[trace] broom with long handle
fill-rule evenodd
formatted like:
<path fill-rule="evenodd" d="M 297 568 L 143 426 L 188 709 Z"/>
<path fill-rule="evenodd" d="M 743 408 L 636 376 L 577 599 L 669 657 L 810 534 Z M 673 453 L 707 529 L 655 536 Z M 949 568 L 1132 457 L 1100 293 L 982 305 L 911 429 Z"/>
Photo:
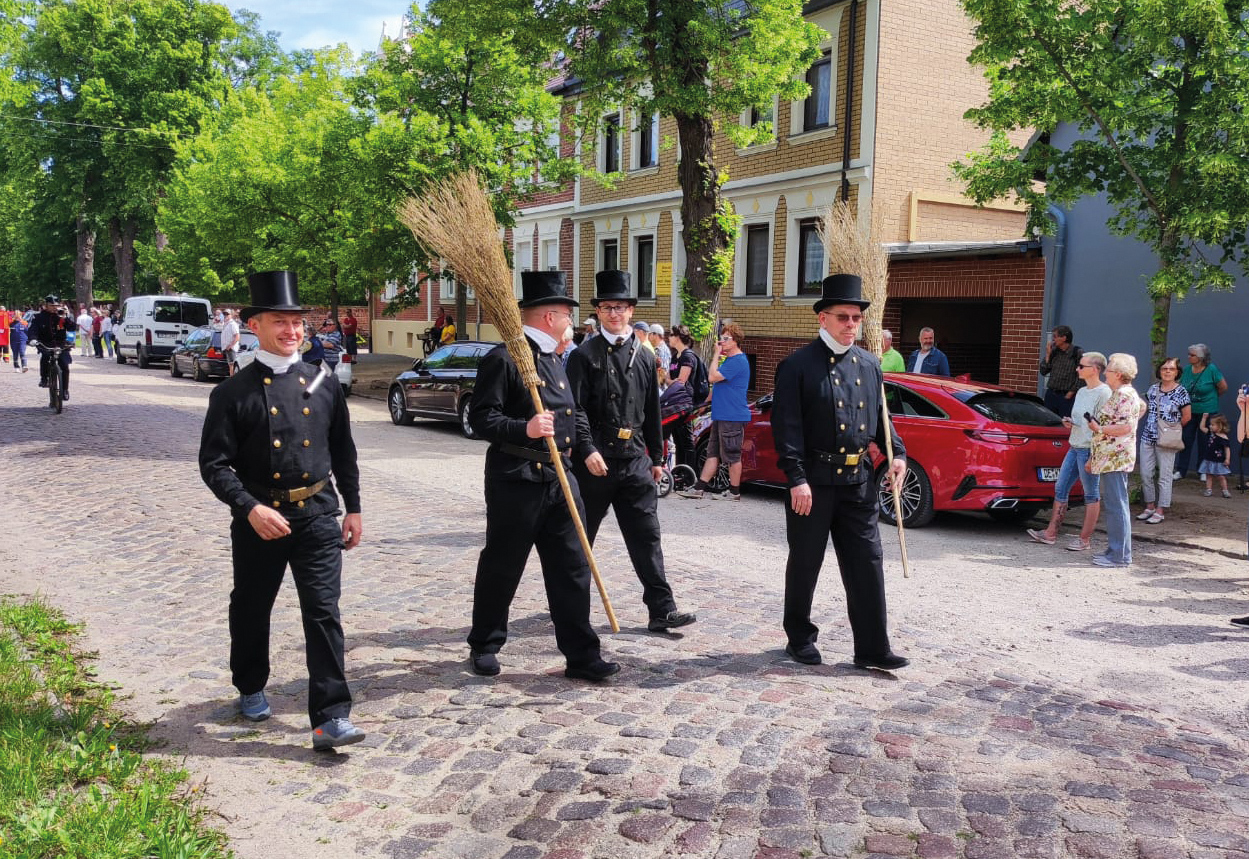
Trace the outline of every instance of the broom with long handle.
<path fill-rule="evenodd" d="M 904 578 L 910 578 L 909 562 L 905 539 L 901 498 L 900 480 L 890 479 L 893 500 L 896 525 L 899 541 Z M 887 455 L 886 470 L 892 465 L 894 458 L 892 439 L 893 430 L 886 398 L 885 386 L 882 381 L 881 390 L 881 407 Z"/>
<path fill-rule="evenodd" d="M 409 198 L 398 207 L 399 218 L 410 229 L 417 240 L 440 256 L 460 279 L 474 286 L 479 301 L 496 325 L 539 414 L 546 412 L 539 393 L 538 377 L 513 290 L 512 273 L 505 258 L 497 220 L 481 181 L 474 170 L 437 182 L 419 198 Z M 619 632 L 619 626 L 595 560 L 555 439 L 548 435 L 546 442 L 578 536 L 613 632 Z"/>

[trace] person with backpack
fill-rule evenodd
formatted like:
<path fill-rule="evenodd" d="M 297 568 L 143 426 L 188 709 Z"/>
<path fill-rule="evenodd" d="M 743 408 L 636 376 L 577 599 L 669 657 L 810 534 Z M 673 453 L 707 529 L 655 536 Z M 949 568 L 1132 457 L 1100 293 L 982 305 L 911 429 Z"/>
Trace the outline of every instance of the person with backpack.
<path fill-rule="evenodd" d="M 706 366 L 693 348 L 694 341 L 687 326 L 679 325 L 671 328 L 668 335 L 668 343 L 673 353 L 667 370 L 672 381 L 679 381 L 689 389 L 695 407 L 706 401 L 710 388 Z"/>

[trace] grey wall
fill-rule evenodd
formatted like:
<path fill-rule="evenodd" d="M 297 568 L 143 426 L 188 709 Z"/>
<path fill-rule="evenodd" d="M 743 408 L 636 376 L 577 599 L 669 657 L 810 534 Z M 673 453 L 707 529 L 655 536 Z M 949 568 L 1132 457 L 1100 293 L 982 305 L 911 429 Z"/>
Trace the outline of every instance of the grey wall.
<path fill-rule="evenodd" d="M 1152 304 L 1146 289 L 1147 280 L 1159 267 L 1150 249 L 1139 241 L 1112 236 L 1105 225 L 1112 211 L 1103 196 L 1081 200 L 1068 213 L 1064 269 L 1051 281 L 1058 292 L 1054 324 L 1070 325 L 1077 346 L 1106 353 L 1125 352 L 1135 355 L 1141 370 L 1135 385 L 1142 394 L 1154 380 L 1153 368 L 1149 365 Z M 1241 277 L 1234 291 L 1192 293 L 1182 301 L 1172 301 L 1167 351 L 1187 367 L 1187 346 L 1203 342 L 1210 348 L 1214 362 L 1227 378 L 1229 389 L 1219 404 L 1235 428 L 1237 388 L 1249 382 L 1249 282 Z M 1051 265 L 1053 245 L 1045 241 L 1046 266 Z M 1062 145 L 1058 134 L 1054 136 L 1054 145 Z"/>

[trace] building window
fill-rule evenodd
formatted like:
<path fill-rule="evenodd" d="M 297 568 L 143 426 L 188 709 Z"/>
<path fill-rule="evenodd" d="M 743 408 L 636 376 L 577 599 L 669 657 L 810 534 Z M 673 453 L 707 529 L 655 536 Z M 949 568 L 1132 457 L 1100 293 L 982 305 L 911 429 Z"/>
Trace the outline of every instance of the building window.
<path fill-rule="evenodd" d="M 602 151 L 603 173 L 617 173 L 620 169 L 620 152 L 621 146 L 620 121 L 618 113 L 603 117 Z"/>
<path fill-rule="evenodd" d="M 540 267 L 547 271 L 555 271 L 559 270 L 559 239 L 543 240 Z"/>
<path fill-rule="evenodd" d="M 831 53 L 826 52 L 823 57 L 815 62 L 806 73 L 806 80 L 812 90 L 803 104 L 804 120 L 803 130 L 808 131 L 828 127 L 830 123 L 831 89 Z"/>
<path fill-rule="evenodd" d="M 613 270 L 619 270 L 619 265 L 618 240 L 614 239 L 607 239 L 600 242 L 600 271 Z"/>
<path fill-rule="evenodd" d="M 816 219 L 805 219 L 799 223 L 798 264 L 798 272 L 797 295 L 821 295 L 821 286 L 825 271 L 824 249 L 818 233 Z"/>
<path fill-rule="evenodd" d="M 642 169 L 658 165 L 659 133 L 658 114 L 653 113 L 641 118 L 637 131 L 637 167 Z"/>
<path fill-rule="evenodd" d="M 745 296 L 766 296 L 769 292 L 768 275 L 770 248 L 770 227 L 766 224 L 748 226 L 746 233 Z"/>
<path fill-rule="evenodd" d="M 456 292 L 456 280 L 450 271 L 444 271 L 440 277 L 440 298 L 449 300 L 455 298 Z"/>
<path fill-rule="evenodd" d="M 528 241 L 516 242 L 514 258 L 514 268 L 515 278 L 514 289 L 516 297 L 521 297 L 523 293 L 521 282 L 521 272 L 532 270 L 532 243 Z"/>
<path fill-rule="evenodd" d="M 399 285 L 397 280 L 388 280 L 385 285 L 385 287 L 381 297 L 383 301 L 387 302 L 392 301 L 398 296 Z"/>
<path fill-rule="evenodd" d="M 754 107 L 750 108 L 749 126 L 753 128 L 763 123 L 772 123 L 774 120 L 774 107 L 773 103 L 769 103 L 765 108 Z"/>
<path fill-rule="evenodd" d="M 636 297 L 640 300 L 649 300 L 654 299 L 654 236 L 643 236 L 636 239 L 635 248 L 635 266 L 634 281 L 636 285 Z"/>

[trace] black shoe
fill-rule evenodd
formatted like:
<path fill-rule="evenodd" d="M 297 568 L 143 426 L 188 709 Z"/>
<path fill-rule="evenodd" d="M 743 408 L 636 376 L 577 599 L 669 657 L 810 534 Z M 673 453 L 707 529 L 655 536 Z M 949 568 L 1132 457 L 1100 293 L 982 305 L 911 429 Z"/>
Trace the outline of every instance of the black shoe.
<path fill-rule="evenodd" d="M 822 656 L 816 647 L 812 643 L 807 643 L 797 647 L 791 644 L 786 646 L 785 651 L 794 661 L 808 665 L 818 665 L 822 663 Z"/>
<path fill-rule="evenodd" d="M 648 623 L 648 630 L 654 632 L 662 632 L 696 622 L 696 614 L 684 612 L 674 609 L 663 616 L 651 618 Z"/>
<path fill-rule="evenodd" d="M 1233 618 L 1231 619 L 1231 623 L 1241 626 L 1249 627 L 1249 616 L 1245 616 L 1247 617 Z"/>
<path fill-rule="evenodd" d="M 61 399 L 64 401 L 68 401 L 69 399 L 69 395 L 67 391 L 63 391 L 61 395 Z"/>
<path fill-rule="evenodd" d="M 853 663 L 857 668 L 872 668 L 887 671 L 892 671 L 906 666 L 910 664 L 907 658 L 891 653 L 889 653 L 882 657 L 868 657 L 854 656 Z"/>
<path fill-rule="evenodd" d="M 475 651 L 470 651 L 470 660 L 474 673 L 481 676 L 494 676 L 500 674 L 500 665 L 496 655 L 493 653 Z"/>
<path fill-rule="evenodd" d="M 48 384 L 47 380 L 43 379 L 41 379 L 39 383 L 39 387 L 43 388 L 47 388 Z"/>
<path fill-rule="evenodd" d="M 601 658 L 584 666 L 568 666 L 565 670 L 565 676 L 574 679 L 581 679 L 596 682 L 600 682 L 619 672 L 621 666 L 617 663 L 604 661 Z"/>

